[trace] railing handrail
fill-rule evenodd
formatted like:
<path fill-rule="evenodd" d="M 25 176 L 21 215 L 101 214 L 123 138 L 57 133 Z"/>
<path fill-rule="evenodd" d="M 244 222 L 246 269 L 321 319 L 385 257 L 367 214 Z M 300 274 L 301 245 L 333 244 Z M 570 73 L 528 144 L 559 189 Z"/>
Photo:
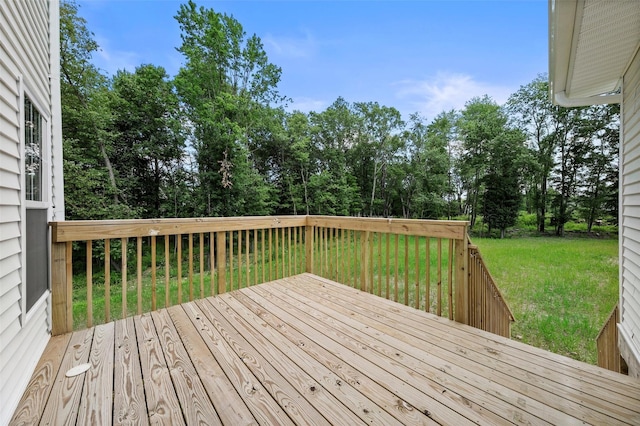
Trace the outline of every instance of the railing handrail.
<path fill-rule="evenodd" d="M 614 317 L 615 315 L 615 319 L 616 325 L 619 321 L 619 317 L 618 304 L 617 302 L 612 309 L 607 317 L 596 338 L 596 340 L 599 339 L 607 327 L 608 325 Z"/>
<path fill-rule="evenodd" d="M 50 222 L 52 230 L 52 242 L 57 243 L 73 241 L 79 241 L 171 235 L 208 232 L 238 231 L 258 229 L 271 229 L 301 226 L 307 226 L 307 216 L 248 216 L 246 217 L 222 217 L 188 218 L 140 219 L 105 220 L 81 220 Z"/>
<path fill-rule="evenodd" d="M 386 218 L 329 216 L 309 215 L 307 218 L 307 226 L 312 226 L 329 227 L 339 229 L 347 229 L 357 231 L 364 231 L 377 232 L 440 238 L 444 238 L 456 240 L 461 240 L 466 237 L 469 221 L 455 221 L 412 219 Z"/>
<path fill-rule="evenodd" d="M 295 226 L 317 226 L 360 231 L 385 232 L 398 234 L 446 238 L 461 240 L 465 238 L 468 225 L 468 221 L 449 221 L 385 218 L 297 215 L 295 216 L 260 216 L 145 219 L 100 220 L 80 220 L 51 222 L 52 234 L 52 243 L 60 242 L 171 235 L 206 232 L 231 231 L 290 227 Z"/>

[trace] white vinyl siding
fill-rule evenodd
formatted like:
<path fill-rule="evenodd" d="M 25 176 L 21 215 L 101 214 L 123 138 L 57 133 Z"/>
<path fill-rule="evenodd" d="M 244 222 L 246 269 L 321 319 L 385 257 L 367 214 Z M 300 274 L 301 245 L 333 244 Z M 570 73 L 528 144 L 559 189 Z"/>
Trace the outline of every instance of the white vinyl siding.
<path fill-rule="evenodd" d="M 621 286 L 620 290 L 621 310 L 621 328 L 627 341 L 634 353 L 640 353 L 640 206 L 640 55 L 636 54 L 623 80 L 623 102 L 622 113 L 623 145 L 621 149 L 622 154 L 621 201 L 622 216 L 621 243 Z"/>
<path fill-rule="evenodd" d="M 47 141 L 49 158 L 44 159 L 46 179 L 44 183 L 51 186 L 54 181 L 61 182 L 61 174 L 55 179 L 50 176 L 53 166 L 59 164 L 60 174 L 62 152 L 59 131 L 51 131 L 50 125 L 58 125 L 60 118 L 52 115 L 60 113 L 59 93 L 51 89 L 60 87 L 55 80 L 58 76 L 58 0 L 41 0 L 13 1 L 0 1 L 0 425 L 8 422 L 38 360 L 49 338 L 50 299 L 46 298 L 39 300 L 29 312 L 25 312 L 24 254 L 25 204 L 23 163 L 21 142 L 24 130 L 22 120 L 24 96 L 28 96 L 38 108 L 47 122 Z M 45 204 L 51 206 L 54 191 L 49 187 Z M 59 190 L 60 205 L 59 210 L 63 212 L 62 194 Z M 54 25 L 50 28 L 50 11 L 54 19 Z M 53 218 L 53 209 L 49 206 L 49 219 Z M 51 49 L 50 38 L 55 41 L 55 49 Z M 55 152 L 58 163 L 50 161 Z"/>

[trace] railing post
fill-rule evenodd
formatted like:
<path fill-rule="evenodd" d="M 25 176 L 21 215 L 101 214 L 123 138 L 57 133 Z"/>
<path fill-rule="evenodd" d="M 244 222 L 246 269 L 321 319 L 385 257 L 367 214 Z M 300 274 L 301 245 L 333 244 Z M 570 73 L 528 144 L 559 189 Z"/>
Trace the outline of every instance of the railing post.
<path fill-rule="evenodd" d="M 226 231 L 216 231 L 217 257 L 218 279 L 218 294 L 226 293 Z"/>
<path fill-rule="evenodd" d="M 469 293 L 469 258 L 467 236 L 466 238 L 466 231 L 463 239 L 455 240 L 455 298 L 456 302 L 455 309 L 455 321 L 469 325 L 470 300 Z"/>
<path fill-rule="evenodd" d="M 314 262 L 313 255 L 314 257 L 313 242 L 313 237 L 314 233 L 313 230 L 313 226 L 307 224 L 305 227 L 305 271 L 308 273 L 314 273 L 314 267 L 313 269 Z M 307 215 L 307 221 L 310 219 Z"/>
<path fill-rule="evenodd" d="M 52 258 L 51 283 L 52 301 L 52 335 L 58 335 L 67 333 L 73 331 L 72 304 L 72 264 L 71 260 L 72 256 L 72 242 L 65 243 L 52 243 L 52 250 L 51 254 Z"/>

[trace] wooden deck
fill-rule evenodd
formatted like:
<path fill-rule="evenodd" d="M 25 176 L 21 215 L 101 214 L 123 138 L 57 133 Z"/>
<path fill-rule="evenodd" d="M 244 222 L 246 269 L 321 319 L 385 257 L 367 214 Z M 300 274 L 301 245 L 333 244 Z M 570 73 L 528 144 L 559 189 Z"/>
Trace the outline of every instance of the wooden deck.
<path fill-rule="evenodd" d="M 306 273 L 210 298 L 52 338 L 15 413 L 12 424 L 105 424 L 138 423 L 193 424 L 384 424 L 506 424 L 640 424 L 640 381 L 462 325 Z M 64 377 L 70 367 L 89 362 L 88 372 L 71 378 Z"/>

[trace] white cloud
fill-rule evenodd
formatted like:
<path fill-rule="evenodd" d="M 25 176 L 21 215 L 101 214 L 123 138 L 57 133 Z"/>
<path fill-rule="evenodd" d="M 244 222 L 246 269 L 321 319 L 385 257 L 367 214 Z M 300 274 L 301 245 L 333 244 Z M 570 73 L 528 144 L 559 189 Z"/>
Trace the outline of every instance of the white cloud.
<path fill-rule="evenodd" d="M 110 75 L 115 75 L 117 71 L 124 69 L 128 71 L 133 72 L 137 66 L 141 64 L 140 56 L 137 52 L 129 51 L 113 50 L 110 48 L 108 39 L 96 36 L 96 40 L 100 48 L 94 55 L 94 61 L 97 67 L 105 71 Z"/>
<path fill-rule="evenodd" d="M 315 112 L 320 112 L 328 107 L 329 103 L 323 100 L 304 97 L 297 97 L 299 98 L 294 98 L 287 108 L 290 111 L 300 111 L 306 113 L 314 111 Z"/>
<path fill-rule="evenodd" d="M 513 89 L 508 87 L 475 80 L 471 75 L 439 72 L 433 77 L 422 80 L 403 80 L 394 84 L 399 88 L 395 95 L 399 98 L 406 100 L 413 106 L 415 111 L 428 118 L 432 119 L 441 112 L 453 109 L 459 110 L 463 108 L 466 102 L 477 96 L 488 95 L 499 104 L 506 102 Z"/>
<path fill-rule="evenodd" d="M 309 32 L 305 32 L 304 36 L 300 37 L 294 37 L 276 36 L 272 34 L 266 34 L 262 39 L 266 49 L 267 50 L 274 55 L 292 58 L 308 58 L 314 54 L 316 47 L 316 42 Z"/>

